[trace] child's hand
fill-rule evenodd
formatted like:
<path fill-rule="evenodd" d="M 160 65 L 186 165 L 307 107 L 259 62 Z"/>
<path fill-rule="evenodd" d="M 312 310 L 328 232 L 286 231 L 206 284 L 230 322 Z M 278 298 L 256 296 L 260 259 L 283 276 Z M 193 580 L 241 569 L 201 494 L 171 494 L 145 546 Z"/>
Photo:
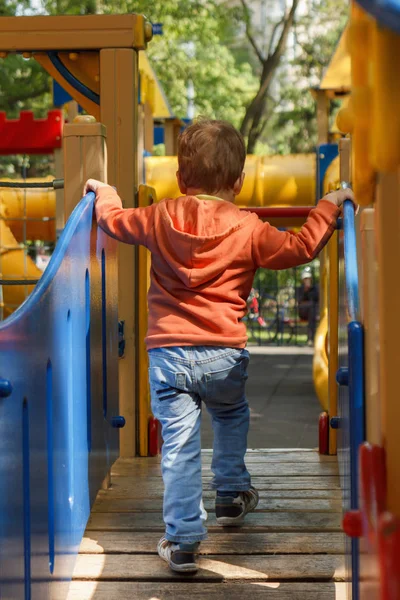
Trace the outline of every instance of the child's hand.
<path fill-rule="evenodd" d="M 94 179 L 88 179 L 84 187 L 84 197 L 88 192 L 92 191 L 97 194 L 97 190 L 102 187 L 108 187 L 108 184 L 105 183 Z"/>
<path fill-rule="evenodd" d="M 354 203 L 355 211 L 356 215 L 358 211 L 358 205 L 356 204 L 353 191 L 349 188 L 344 188 L 327 194 L 321 199 L 326 200 L 336 205 L 340 208 L 345 200 L 350 200 Z"/>

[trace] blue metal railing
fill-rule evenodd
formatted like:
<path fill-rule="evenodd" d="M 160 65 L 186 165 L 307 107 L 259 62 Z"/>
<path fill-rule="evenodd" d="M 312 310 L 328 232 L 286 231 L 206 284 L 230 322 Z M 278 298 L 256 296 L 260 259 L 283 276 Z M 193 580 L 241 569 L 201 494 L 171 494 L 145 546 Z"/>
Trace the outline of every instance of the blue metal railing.
<path fill-rule="evenodd" d="M 337 375 L 337 381 L 340 386 L 339 397 L 339 426 L 338 449 L 345 511 L 358 508 L 358 456 L 359 448 L 365 438 L 364 425 L 364 340 L 363 327 L 360 321 L 359 285 L 354 204 L 346 199 L 343 209 L 343 226 L 339 240 L 339 257 L 342 267 L 339 271 L 342 275 L 339 280 L 339 369 Z M 352 600 L 359 600 L 359 542 L 354 537 L 351 541 L 351 557 L 349 567 L 352 584 Z"/>
<path fill-rule="evenodd" d="M 357 245 L 355 229 L 355 217 L 354 204 L 349 200 L 344 201 L 343 214 L 344 248 L 345 262 L 344 260 L 345 274 L 345 280 L 347 296 L 347 304 L 350 320 L 355 321 L 359 319 L 359 283 L 357 257 Z"/>
<path fill-rule="evenodd" d="M 97 491 L 118 454 L 118 433 L 116 427 L 123 423 L 118 416 L 118 339 L 116 242 L 101 231 L 93 221 L 94 194 L 90 193 L 75 208 L 61 236 L 49 265 L 30 296 L 12 315 L 0 324 L 0 597 L 18 600 L 48 600 L 66 597 L 75 559 Z M 103 415 L 103 381 L 107 384 L 107 415 Z M 103 330 L 108 330 L 103 344 Z"/>

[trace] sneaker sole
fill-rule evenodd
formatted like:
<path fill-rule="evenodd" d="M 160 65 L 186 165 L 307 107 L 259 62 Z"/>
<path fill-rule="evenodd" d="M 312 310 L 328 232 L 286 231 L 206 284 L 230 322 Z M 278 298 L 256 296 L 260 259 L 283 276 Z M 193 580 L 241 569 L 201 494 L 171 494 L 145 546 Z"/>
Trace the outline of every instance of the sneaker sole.
<path fill-rule="evenodd" d="M 236 517 L 217 517 L 216 520 L 218 525 L 225 526 L 238 527 L 243 525 L 246 515 L 253 511 L 257 508 L 259 501 L 259 497 L 255 505 Z"/>
<path fill-rule="evenodd" d="M 172 562 L 168 562 L 169 566 L 174 572 L 192 574 L 197 573 L 198 569 L 198 566 L 194 563 L 190 563 L 183 565 L 176 565 Z"/>
<path fill-rule="evenodd" d="M 240 515 L 237 517 L 220 517 L 216 519 L 218 525 L 225 526 L 239 527 L 239 526 L 243 525 L 245 515 Z"/>
<path fill-rule="evenodd" d="M 195 563 L 189 563 L 182 565 L 177 565 L 171 561 L 166 557 L 163 556 L 159 554 L 159 556 L 163 561 L 167 563 L 171 570 L 175 572 L 186 573 L 197 573 L 198 569 L 198 565 Z"/>

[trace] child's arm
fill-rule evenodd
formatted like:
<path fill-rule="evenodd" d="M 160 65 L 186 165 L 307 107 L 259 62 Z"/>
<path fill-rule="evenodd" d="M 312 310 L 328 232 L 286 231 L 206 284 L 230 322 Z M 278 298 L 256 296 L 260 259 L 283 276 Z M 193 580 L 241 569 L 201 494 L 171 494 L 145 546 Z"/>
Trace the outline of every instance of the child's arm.
<path fill-rule="evenodd" d="M 120 241 L 130 244 L 135 244 L 147 245 L 147 237 L 153 226 L 155 205 L 141 208 L 129 209 L 122 208 L 122 202 L 114 188 L 96 180 L 91 179 L 86 183 L 84 192 L 93 191 L 96 193 L 96 201 L 95 208 L 98 225 L 108 234 L 112 237 Z"/>
<path fill-rule="evenodd" d="M 297 234 L 280 231 L 266 222 L 258 224 L 253 234 L 253 255 L 257 267 L 262 267 L 276 270 L 285 269 L 309 262 L 316 257 L 328 241 L 335 229 L 337 219 L 341 212 L 340 208 L 345 199 L 354 200 L 353 192 L 349 189 L 344 189 L 326 195 L 310 213 L 306 222 Z"/>

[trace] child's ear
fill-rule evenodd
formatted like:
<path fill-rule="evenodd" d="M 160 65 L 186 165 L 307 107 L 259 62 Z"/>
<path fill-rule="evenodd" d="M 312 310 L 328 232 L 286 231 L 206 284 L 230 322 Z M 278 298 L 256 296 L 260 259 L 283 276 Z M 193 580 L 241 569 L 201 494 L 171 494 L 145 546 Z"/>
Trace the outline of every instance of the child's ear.
<path fill-rule="evenodd" d="M 241 191 L 243 186 L 245 175 L 245 174 L 246 173 L 242 172 L 241 176 L 237 179 L 233 187 L 233 191 L 235 195 L 235 196 L 240 194 Z"/>
<path fill-rule="evenodd" d="M 187 188 L 183 181 L 179 169 L 176 173 L 177 180 L 180 191 L 182 194 L 186 194 Z"/>

